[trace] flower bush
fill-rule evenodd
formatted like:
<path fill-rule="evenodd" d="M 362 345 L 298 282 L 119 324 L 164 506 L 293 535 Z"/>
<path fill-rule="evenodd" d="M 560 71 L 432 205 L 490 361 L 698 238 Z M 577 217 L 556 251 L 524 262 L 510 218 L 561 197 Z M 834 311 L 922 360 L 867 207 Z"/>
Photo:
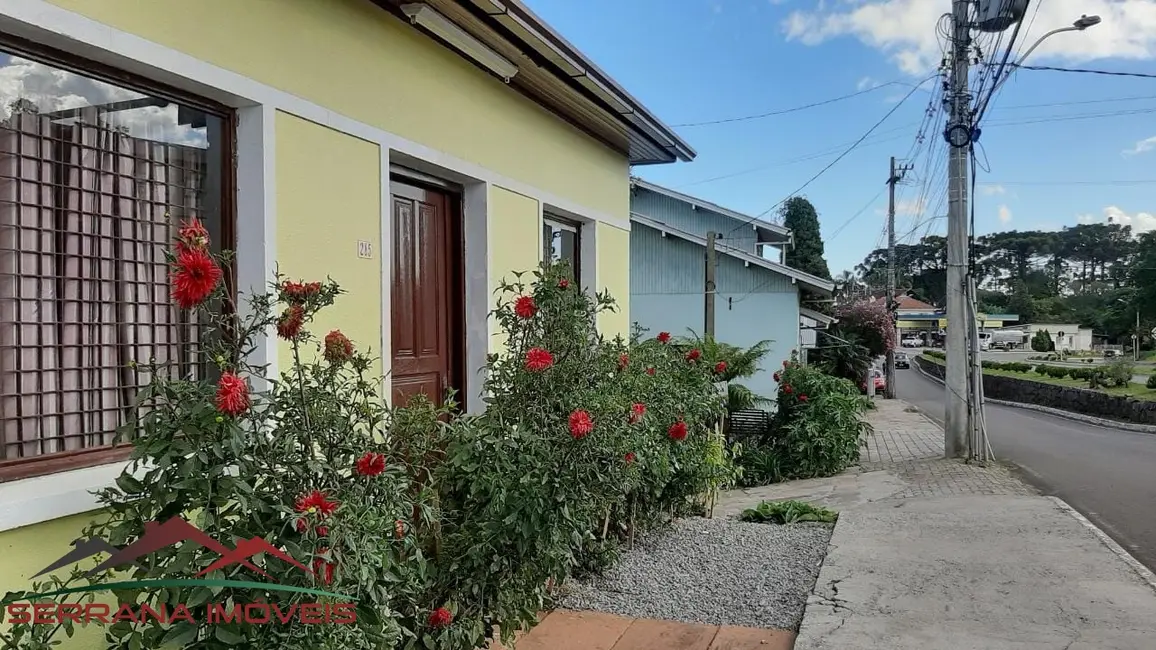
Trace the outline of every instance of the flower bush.
<path fill-rule="evenodd" d="M 792 358 L 783 362 L 783 368 L 774 375 L 778 383 L 777 408 L 769 435 L 742 450 L 743 485 L 758 485 L 785 480 L 821 477 L 837 474 L 858 462 L 862 443 L 871 426 L 861 417 L 870 406 L 869 400 L 862 396 L 851 381 L 826 374 L 814 367 L 800 364 Z"/>
<path fill-rule="evenodd" d="M 107 648 L 402 649 L 452 650 L 485 647 L 497 628 L 508 639 L 551 603 L 549 586 L 612 558 L 615 542 L 686 511 L 732 474 L 716 428 L 724 406 L 714 382 L 717 368 L 669 344 L 669 337 L 604 340 L 594 325 L 600 313 L 615 307 L 609 296 L 583 294 L 554 267 L 504 286 L 493 316 L 506 334 L 506 351 L 489 357 L 485 376 L 486 412 L 461 416 L 451 395 L 440 409 L 421 395 L 392 410 L 384 405 L 382 379 L 371 371 L 374 359 L 338 329 L 319 337 L 309 330 L 317 315 L 343 294 L 336 283 L 278 280 L 269 293 L 251 297 L 243 318 L 222 289 L 222 262 L 208 252 L 208 234 L 195 222 L 182 227 L 171 261 L 173 300 L 209 324 L 199 352 L 210 372 L 198 378 L 153 364 L 136 367 L 148 381 L 124 435 L 132 446 L 131 466 L 98 496 L 106 514 L 83 531 L 123 548 L 157 526 L 179 525 L 182 516 L 210 537 L 240 551 L 234 564 L 190 541 L 161 548 L 130 565 L 94 571 L 91 561 L 4 600 L 69 586 L 110 585 L 117 606 L 188 607 L 192 621 L 119 621 L 105 629 Z M 209 603 L 232 606 L 261 601 L 286 608 L 306 602 L 356 602 L 356 622 L 346 625 L 316 625 L 295 617 L 265 625 L 207 622 Z M 281 586 L 344 594 L 343 598 L 266 590 L 258 586 L 136 585 L 123 583 L 195 576 L 211 580 L 274 580 Z M 246 360 L 260 335 L 276 333 L 292 351 L 277 378 Z M 72 634 L 72 622 L 57 626 L 14 624 L 8 647 L 36 650 L 53 647 L 57 633 Z"/>

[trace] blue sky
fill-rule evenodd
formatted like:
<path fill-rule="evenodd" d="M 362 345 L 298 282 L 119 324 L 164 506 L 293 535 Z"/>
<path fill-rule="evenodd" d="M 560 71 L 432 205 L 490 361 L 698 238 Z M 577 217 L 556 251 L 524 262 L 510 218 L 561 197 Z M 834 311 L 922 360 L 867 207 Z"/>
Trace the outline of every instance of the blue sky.
<path fill-rule="evenodd" d="M 803 111 L 760 119 L 675 129 L 699 152 L 694 163 L 636 168 L 638 176 L 754 215 L 772 207 L 818 172 L 888 112 L 913 84 L 932 72 L 940 57 L 934 29 L 937 15 L 949 9 L 949 0 L 527 0 L 529 6 L 670 125 L 743 117 L 827 100 L 886 82 L 898 82 L 854 98 Z M 1156 79 L 1024 70 L 1007 82 L 987 113 L 981 141 L 990 172 L 980 170 L 976 209 L 977 231 L 1051 229 L 1112 218 L 1143 230 L 1156 229 L 1156 149 Z M 819 211 L 831 272 L 852 267 L 883 240 L 888 159 L 914 151 L 909 184 L 900 187 L 896 233 L 910 241 L 925 233 L 944 234 L 946 213 L 941 126 L 928 129 L 924 145 L 916 145 L 916 133 L 932 95 L 918 90 L 868 139 L 803 191 Z M 1105 22 L 1087 31 L 1056 35 L 1034 52 L 1028 64 L 1156 73 L 1156 0 L 1037 0 L 1017 42 L 1029 44 L 1045 31 L 1066 25 L 1083 13 L 1101 15 Z"/>

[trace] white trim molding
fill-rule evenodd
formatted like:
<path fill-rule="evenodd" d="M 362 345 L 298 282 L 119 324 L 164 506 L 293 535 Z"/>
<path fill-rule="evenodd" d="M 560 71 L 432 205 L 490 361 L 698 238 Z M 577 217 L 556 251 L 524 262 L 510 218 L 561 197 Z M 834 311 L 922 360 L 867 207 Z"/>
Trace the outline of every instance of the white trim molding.
<path fill-rule="evenodd" d="M 97 510 L 99 506 L 94 490 L 112 486 L 115 480 L 129 465 L 125 461 L 63 472 L 49 475 L 0 483 L 0 532 Z"/>

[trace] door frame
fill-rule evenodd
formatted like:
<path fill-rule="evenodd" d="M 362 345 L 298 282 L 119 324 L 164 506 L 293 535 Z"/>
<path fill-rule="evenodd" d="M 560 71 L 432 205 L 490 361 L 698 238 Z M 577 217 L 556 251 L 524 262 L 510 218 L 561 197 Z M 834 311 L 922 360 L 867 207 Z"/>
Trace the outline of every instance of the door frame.
<path fill-rule="evenodd" d="M 466 282 L 464 208 L 464 191 L 460 186 L 412 169 L 389 164 L 389 194 L 391 205 L 389 211 L 389 236 L 392 247 L 393 227 L 392 197 L 396 194 L 404 197 L 406 188 L 410 188 L 443 194 L 447 199 L 449 233 L 447 237 L 449 250 L 443 251 L 447 256 L 449 263 L 448 291 L 450 298 L 447 336 L 449 340 L 449 385 L 456 390 L 458 409 L 464 411 L 468 394 L 466 364 Z M 388 277 L 391 297 L 388 316 L 390 320 L 382 326 L 392 328 L 393 309 L 392 288 L 393 256 L 391 247 Z M 391 333 L 389 350 L 382 353 L 388 357 L 390 368 L 388 391 L 392 401 L 392 386 L 393 338 Z"/>

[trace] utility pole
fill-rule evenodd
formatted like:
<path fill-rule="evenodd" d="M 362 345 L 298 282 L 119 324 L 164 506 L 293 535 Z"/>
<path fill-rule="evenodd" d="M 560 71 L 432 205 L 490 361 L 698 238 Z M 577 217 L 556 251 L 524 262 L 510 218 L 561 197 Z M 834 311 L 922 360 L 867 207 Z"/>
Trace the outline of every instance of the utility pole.
<path fill-rule="evenodd" d="M 704 312 L 705 316 L 704 335 L 712 338 L 715 333 L 715 303 L 716 281 L 716 242 L 717 232 L 707 232 L 706 251 L 704 300 Z"/>
<path fill-rule="evenodd" d="M 969 373 L 968 342 L 970 314 L 966 297 L 965 284 L 968 261 L 968 157 L 972 140 L 969 85 L 970 23 L 970 0 L 952 0 L 951 72 L 947 97 L 949 116 L 945 136 L 949 145 L 948 176 L 948 216 L 946 302 L 947 309 L 944 453 L 947 458 L 966 457 L 969 425 Z"/>
<path fill-rule="evenodd" d="M 890 169 L 888 181 L 889 191 L 889 202 L 887 227 L 888 231 L 888 284 L 887 309 L 893 320 L 892 327 L 897 345 L 900 339 L 896 319 L 896 307 L 895 297 L 897 289 L 895 216 L 895 198 L 896 186 L 902 179 L 905 173 L 911 169 L 911 165 L 896 166 L 896 159 L 893 155 L 890 159 Z M 885 399 L 894 399 L 896 395 L 895 382 L 895 351 L 891 349 L 886 353 L 885 372 Z"/>

